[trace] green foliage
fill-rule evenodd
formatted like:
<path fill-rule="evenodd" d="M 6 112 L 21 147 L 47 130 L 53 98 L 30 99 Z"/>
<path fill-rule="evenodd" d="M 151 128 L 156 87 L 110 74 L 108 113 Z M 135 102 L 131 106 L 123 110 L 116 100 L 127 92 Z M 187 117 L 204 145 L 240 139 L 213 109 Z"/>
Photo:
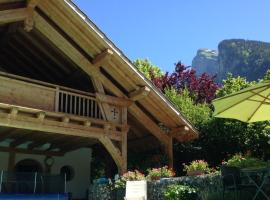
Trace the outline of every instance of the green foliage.
<path fill-rule="evenodd" d="M 133 63 L 139 70 L 140 71 L 149 79 L 150 79 L 150 72 L 151 72 L 157 77 L 159 77 L 163 75 L 164 74 L 159 67 L 158 67 L 154 65 L 147 59 L 136 59 Z"/>
<path fill-rule="evenodd" d="M 165 94 L 174 104 L 189 121 L 190 121 L 197 127 L 205 123 L 210 119 L 211 111 L 211 110 L 207 104 L 195 104 L 190 95 L 189 91 L 186 89 L 183 90 L 181 94 L 178 94 L 175 89 L 171 88 L 173 89 L 166 89 Z"/>
<path fill-rule="evenodd" d="M 198 170 L 208 171 L 206 172 L 210 171 L 210 170 L 209 166 L 207 162 L 203 160 L 195 160 L 193 161 L 189 164 L 188 165 L 184 164 L 183 163 L 184 169 L 184 171 L 188 172 Z"/>
<path fill-rule="evenodd" d="M 164 193 L 164 195 L 166 200 L 196 200 L 198 197 L 198 193 L 197 189 L 186 185 L 169 185 L 166 189 Z"/>
<path fill-rule="evenodd" d="M 231 94 L 240 90 L 248 87 L 256 83 L 254 82 L 249 82 L 244 78 L 239 76 L 235 77 L 230 73 L 229 74 L 228 72 L 227 77 L 224 81 L 223 79 L 223 86 L 217 91 L 216 96 L 218 97 L 222 97 Z"/>
<path fill-rule="evenodd" d="M 256 158 L 249 156 L 244 156 L 241 154 L 235 154 L 235 155 L 231 157 L 228 161 L 224 161 L 222 164 L 224 165 L 237 167 L 242 168 L 249 168 L 264 167 L 269 166 L 270 163 L 257 158 Z"/>
<path fill-rule="evenodd" d="M 263 80 L 270 80 L 270 69 L 268 69 L 265 75 Z"/>
<path fill-rule="evenodd" d="M 168 168 L 169 167 L 165 166 L 160 168 L 154 168 L 146 170 L 148 171 L 148 176 L 146 176 L 150 179 L 157 177 L 157 178 L 164 177 L 173 177 L 175 174 L 173 170 Z"/>

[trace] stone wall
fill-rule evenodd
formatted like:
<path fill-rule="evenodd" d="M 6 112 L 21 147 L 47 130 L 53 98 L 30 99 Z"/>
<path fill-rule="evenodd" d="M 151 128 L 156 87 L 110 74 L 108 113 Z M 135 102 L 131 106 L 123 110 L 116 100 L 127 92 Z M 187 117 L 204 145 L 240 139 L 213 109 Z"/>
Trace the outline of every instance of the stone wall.
<path fill-rule="evenodd" d="M 167 186 L 173 184 L 180 184 L 192 186 L 198 188 L 201 195 L 205 192 L 219 192 L 222 187 L 220 179 L 220 175 L 216 174 L 209 174 L 211 175 L 196 176 L 192 177 L 188 176 L 182 177 L 161 179 L 160 181 L 152 181 L 147 183 L 148 200 L 164 200 L 163 193 Z M 124 189 L 113 189 L 113 185 L 105 184 L 95 184 L 90 186 L 89 191 L 89 200 L 123 200 L 125 192 Z"/>

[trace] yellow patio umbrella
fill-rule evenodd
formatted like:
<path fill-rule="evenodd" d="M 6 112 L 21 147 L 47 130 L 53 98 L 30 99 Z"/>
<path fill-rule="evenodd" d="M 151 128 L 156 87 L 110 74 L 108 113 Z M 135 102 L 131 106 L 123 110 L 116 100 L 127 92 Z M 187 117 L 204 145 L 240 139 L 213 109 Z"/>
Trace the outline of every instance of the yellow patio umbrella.
<path fill-rule="evenodd" d="M 255 85 L 239 91 L 230 95 L 220 98 L 213 100 L 213 104 L 215 108 L 214 117 L 223 118 L 230 118 L 237 119 L 241 121 L 250 123 L 251 122 L 270 120 L 270 81 L 265 81 Z"/>

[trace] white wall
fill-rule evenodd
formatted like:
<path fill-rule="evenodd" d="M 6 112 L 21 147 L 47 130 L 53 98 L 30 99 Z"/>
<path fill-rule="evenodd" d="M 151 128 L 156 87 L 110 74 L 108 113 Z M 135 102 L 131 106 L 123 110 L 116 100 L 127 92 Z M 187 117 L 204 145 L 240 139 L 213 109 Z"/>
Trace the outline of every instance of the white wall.
<path fill-rule="evenodd" d="M 92 154 L 92 150 L 88 148 L 83 148 L 78 150 L 67 153 L 62 157 L 54 157 L 55 162 L 51 169 L 51 174 L 59 174 L 61 167 L 67 165 L 72 166 L 75 172 L 75 176 L 71 181 L 67 182 L 67 191 L 72 193 L 73 198 L 83 198 L 86 196 L 86 192 L 90 184 L 90 166 Z M 42 166 L 44 171 L 45 167 L 44 162 L 45 156 L 39 155 L 20 154 L 16 154 L 15 164 L 24 159 L 33 159 L 39 162 Z M 0 152 L 0 170 L 7 170 L 8 166 L 8 159 L 9 155 L 8 153 Z"/>

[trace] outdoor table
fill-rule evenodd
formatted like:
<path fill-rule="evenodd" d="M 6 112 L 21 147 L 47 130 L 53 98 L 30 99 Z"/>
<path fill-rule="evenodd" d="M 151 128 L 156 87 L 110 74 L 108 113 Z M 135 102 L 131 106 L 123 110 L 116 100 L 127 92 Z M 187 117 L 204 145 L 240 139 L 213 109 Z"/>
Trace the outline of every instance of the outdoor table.
<path fill-rule="evenodd" d="M 264 191 L 264 186 L 266 186 L 266 184 L 270 182 L 270 167 L 267 167 L 263 168 L 251 168 L 241 169 L 241 173 L 249 179 L 249 183 L 254 185 L 256 188 L 256 192 L 253 198 L 253 200 L 255 200 L 258 196 L 260 193 L 268 200 L 270 200 L 270 197 L 268 193 L 267 195 L 265 189 Z M 253 178 L 256 177 L 258 178 Z"/>

